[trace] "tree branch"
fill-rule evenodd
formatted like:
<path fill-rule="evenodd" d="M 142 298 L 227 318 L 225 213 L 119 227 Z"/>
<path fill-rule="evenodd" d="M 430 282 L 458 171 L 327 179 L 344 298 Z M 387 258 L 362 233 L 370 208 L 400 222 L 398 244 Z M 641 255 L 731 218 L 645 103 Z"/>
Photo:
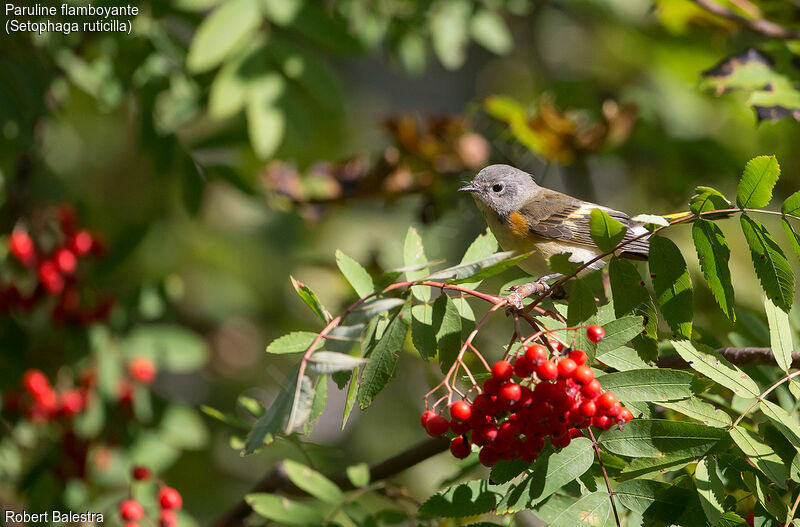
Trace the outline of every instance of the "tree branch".
<path fill-rule="evenodd" d="M 427 459 L 448 449 L 449 440 L 441 438 L 433 438 L 422 442 L 386 460 L 370 466 L 370 481 L 377 481 L 389 478 Z M 254 485 L 247 493 L 266 492 L 271 493 L 278 492 L 288 495 L 306 495 L 304 491 L 295 486 L 289 479 L 282 464 L 275 467 L 261 480 Z M 249 506 L 243 499 L 231 508 L 212 525 L 216 527 L 230 527 L 242 525 L 244 519 L 252 512 Z M 329 478 L 343 490 L 351 490 L 355 488 L 350 482 L 346 472 L 341 472 Z"/>
<path fill-rule="evenodd" d="M 800 39 L 800 31 L 790 29 L 765 19 L 752 19 L 746 18 L 737 14 L 733 11 L 717 3 L 713 0 L 692 0 L 697 6 L 719 17 L 736 23 L 746 28 L 769 37 L 781 39 L 795 40 Z"/>
<path fill-rule="evenodd" d="M 715 350 L 732 363 L 738 366 L 749 365 L 756 365 L 775 364 L 775 359 L 771 348 L 751 347 L 737 348 L 729 347 L 719 349 Z M 677 354 L 660 357 L 656 363 L 658 367 L 664 368 L 685 369 L 690 366 Z M 800 368 L 800 353 L 792 353 L 792 367 Z"/>

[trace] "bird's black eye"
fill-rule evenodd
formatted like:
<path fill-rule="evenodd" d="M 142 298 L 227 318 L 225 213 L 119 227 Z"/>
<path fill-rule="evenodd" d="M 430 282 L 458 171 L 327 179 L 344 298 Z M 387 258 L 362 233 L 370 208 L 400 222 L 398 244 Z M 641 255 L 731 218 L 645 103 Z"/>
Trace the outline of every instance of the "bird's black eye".
<path fill-rule="evenodd" d="M 498 193 L 502 191 L 504 187 L 502 184 L 498 183 L 492 186 L 492 191 Z"/>

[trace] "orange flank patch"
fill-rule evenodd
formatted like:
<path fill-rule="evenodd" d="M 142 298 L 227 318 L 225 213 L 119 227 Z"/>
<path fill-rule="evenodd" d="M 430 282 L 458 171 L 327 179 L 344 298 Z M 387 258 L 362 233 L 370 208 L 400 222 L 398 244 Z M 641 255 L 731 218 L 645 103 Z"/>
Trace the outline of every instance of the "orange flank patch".
<path fill-rule="evenodd" d="M 521 238 L 526 237 L 530 234 L 529 229 L 529 225 L 525 218 L 517 211 L 513 211 L 515 212 L 510 213 L 507 218 L 510 230 L 512 231 L 514 235 Z"/>

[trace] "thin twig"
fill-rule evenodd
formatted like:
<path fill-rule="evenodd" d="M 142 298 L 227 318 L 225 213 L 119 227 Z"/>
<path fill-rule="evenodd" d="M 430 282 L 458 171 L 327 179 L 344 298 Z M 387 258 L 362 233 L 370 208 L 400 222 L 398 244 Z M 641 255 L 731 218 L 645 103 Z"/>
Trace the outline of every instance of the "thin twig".
<path fill-rule="evenodd" d="M 615 519 L 617 527 L 621 527 L 621 525 L 614 499 L 614 493 L 611 487 L 609 478 L 600 453 L 597 442 L 590 426 L 587 429 L 591 439 L 593 447 L 597 456 L 599 466 L 600 466 L 604 478 Z"/>
<path fill-rule="evenodd" d="M 794 517 L 799 504 L 800 504 L 800 492 L 795 500 L 789 515 L 785 524 L 784 527 L 789 527 L 792 525 L 792 521 Z"/>
<path fill-rule="evenodd" d="M 733 11 L 711 0 L 692 0 L 697 6 L 719 17 L 736 23 L 750 30 L 772 38 L 792 40 L 796 40 L 800 39 L 800 32 L 780 25 L 762 18 L 758 19 L 750 19 L 739 15 Z"/>
<path fill-rule="evenodd" d="M 736 427 L 747 414 L 760 402 L 775 389 L 785 382 L 791 380 L 791 379 L 800 375 L 800 371 L 796 371 L 785 376 L 776 382 L 756 398 L 753 402 L 732 424 L 729 428 L 731 429 Z"/>

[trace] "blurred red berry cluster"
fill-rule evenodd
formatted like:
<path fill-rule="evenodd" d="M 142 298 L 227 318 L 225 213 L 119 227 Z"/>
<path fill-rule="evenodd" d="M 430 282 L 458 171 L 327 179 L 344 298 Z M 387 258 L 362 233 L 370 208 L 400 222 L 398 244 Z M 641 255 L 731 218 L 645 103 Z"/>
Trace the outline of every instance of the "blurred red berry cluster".
<path fill-rule="evenodd" d="M 162 485 L 159 489 L 157 496 L 158 503 L 160 509 L 158 523 L 159 527 L 173 527 L 177 526 L 177 515 L 175 511 L 182 507 L 182 496 L 176 489 Z M 142 505 L 137 501 L 133 499 L 128 499 L 121 502 L 118 507 L 120 515 L 126 527 L 139 527 L 139 521 L 146 517 L 145 511 Z M 145 481 L 151 478 L 150 471 L 145 467 L 137 466 L 132 469 L 132 478 L 136 481 Z M 148 522 L 150 526 L 156 522 Z"/>
<path fill-rule="evenodd" d="M 30 310 L 44 303 L 51 297 L 55 300 L 50 302 L 53 321 L 82 325 L 104 320 L 108 315 L 113 305 L 112 299 L 105 297 L 92 306 L 87 306 L 81 300 L 79 265 L 82 259 L 105 254 L 105 247 L 98 237 L 87 230 L 78 228 L 76 211 L 67 203 L 57 207 L 46 209 L 31 222 L 31 229 L 18 225 L 8 237 L 8 249 L 17 268 L 12 274 L 10 282 L 0 284 L 0 313 L 16 310 Z"/>
<path fill-rule="evenodd" d="M 37 369 L 28 369 L 22 377 L 20 390 L 9 390 L 4 394 L 3 409 L 6 413 L 22 415 L 37 423 L 42 423 L 63 417 L 68 418 L 76 416 L 86 408 L 89 398 L 89 390 L 86 386 L 57 389 L 52 386 L 47 376 L 41 371 Z"/>
<path fill-rule="evenodd" d="M 535 344 L 529 346 L 511 362 L 503 360 L 496 362 L 491 369 L 491 376 L 482 384 L 482 392 L 471 401 L 459 400 L 449 406 L 450 419 L 431 410 L 424 412 L 420 422 L 429 435 L 436 437 L 451 431 L 457 436 L 450 442 L 450 451 L 456 458 L 465 458 L 471 453 L 473 444 L 480 447 L 479 460 L 484 466 L 493 466 L 500 460 L 520 459 L 527 462 L 535 461 L 544 447 L 546 438 L 554 448 L 567 447 L 573 438 L 583 436 L 581 429 L 591 425 L 604 431 L 616 424 L 620 426 L 633 418 L 632 413 L 621 405 L 614 394 L 603 390 L 592 369 L 586 364 L 587 356 L 582 350 L 565 350 L 559 342 L 551 341 L 560 358 L 550 358 L 548 350 L 543 346 Z M 590 326 L 586 335 L 594 342 L 601 340 L 605 334 L 600 326 Z"/>

